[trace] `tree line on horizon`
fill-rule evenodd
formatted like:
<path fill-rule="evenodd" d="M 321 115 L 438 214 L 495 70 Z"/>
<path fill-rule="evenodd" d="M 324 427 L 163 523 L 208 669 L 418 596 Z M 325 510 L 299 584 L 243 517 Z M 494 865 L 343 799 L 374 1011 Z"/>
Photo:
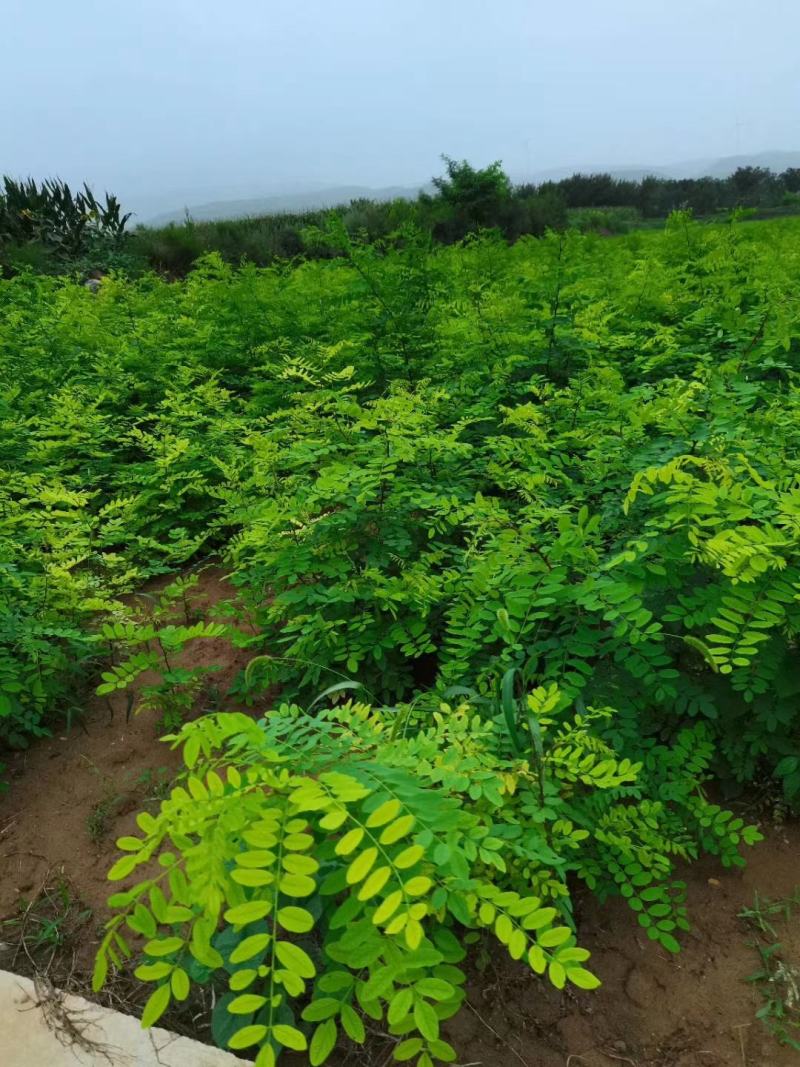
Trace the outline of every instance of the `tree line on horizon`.
<path fill-rule="evenodd" d="M 433 179 L 434 192 L 420 194 L 416 200 L 399 198 L 389 201 L 358 199 L 334 209 L 349 234 L 378 242 L 411 226 L 429 234 L 433 241 L 449 245 L 483 229 L 496 229 L 509 241 L 571 227 L 613 235 L 684 209 L 699 218 L 717 218 L 737 209 L 771 214 L 800 212 L 800 167 L 778 173 L 756 166 L 741 167 L 728 177 L 668 178 L 648 174 L 639 180 L 618 178 L 608 173 L 576 173 L 559 181 L 513 184 L 498 160 L 482 168 L 444 156 L 445 174 Z M 158 227 L 141 226 L 131 231 L 115 197 L 108 195 L 99 202 L 87 186 L 75 194 L 59 179 L 17 181 L 5 176 L 0 191 L 0 272 L 8 276 L 26 269 L 47 273 L 121 269 L 135 274 L 151 268 L 174 276 L 184 275 L 200 255 L 217 250 L 227 262 L 249 261 L 261 265 L 302 255 L 314 257 L 334 255 L 329 246 L 314 244 L 313 234 L 331 214 L 330 209 L 198 222 L 191 219 Z"/>

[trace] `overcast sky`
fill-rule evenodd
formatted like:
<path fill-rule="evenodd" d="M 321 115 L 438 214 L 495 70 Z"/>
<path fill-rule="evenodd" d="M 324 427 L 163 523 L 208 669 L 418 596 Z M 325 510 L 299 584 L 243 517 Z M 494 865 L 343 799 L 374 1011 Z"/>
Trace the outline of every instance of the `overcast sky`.
<path fill-rule="evenodd" d="M 439 172 L 441 152 L 480 164 L 499 158 L 514 177 L 552 167 L 660 163 L 773 149 L 800 149 L 800 2 L 794 0 L 299 0 L 0 0 L 0 172 L 41 177 L 53 174 L 116 190 L 141 210 L 152 196 L 202 199 L 267 193 L 319 184 L 411 185 Z"/>

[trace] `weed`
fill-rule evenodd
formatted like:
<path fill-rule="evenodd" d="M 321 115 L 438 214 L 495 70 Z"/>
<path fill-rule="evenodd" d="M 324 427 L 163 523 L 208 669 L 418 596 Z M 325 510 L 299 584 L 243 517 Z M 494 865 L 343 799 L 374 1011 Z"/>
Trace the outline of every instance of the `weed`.
<path fill-rule="evenodd" d="M 89 836 L 93 843 L 98 844 L 107 836 L 119 803 L 120 798 L 116 796 L 109 796 L 95 803 L 86 819 L 86 825 Z"/>
<path fill-rule="evenodd" d="M 91 841 L 97 844 L 105 838 L 111 827 L 112 822 L 125 797 L 117 789 L 113 779 L 108 775 L 102 772 L 85 754 L 82 758 L 88 764 L 92 773 L 101 785 L 103 790 L 102 796 L 93 806 L 86 819 L 86 828 Z"/>
<path fill-rule="evenodd" d="M 166 767 L 155 768 L 149 768 L 139 774 L 134 781 L 134 788 L 141 793 L 144 806 L 153 806 L 158 804 L 168 796 L 171 788 L 172 780 L 170 773 Z"/>
<path fill-rule="evenodd" d="M 790 897 L 773 902 L 756 894 L 753 907 L 743 909 L 740 916 L 757 935 L 752 943 L 759 956 L 760 967 L 746 979 L 757 986 L 763 1002 L 756 1015 L 779 1042 L 800 1052 L 800 961 L 789 960 L 780 938 L 778 924 L 788 922 L 800 905 L 800 886 Z"/>
<path fill-rule="evenodd" d="M 38 974 L 47 973 L 56 957 L 74 949 L 92 915 L 92 910 L 84 905 L 62 872 L 50 871 L 36 896 L 29 900 L 21 899 L 18 903 L 17 914 L 0 921 L 0 938 L 14 948 L 8 966 L 18 973 Z"/>

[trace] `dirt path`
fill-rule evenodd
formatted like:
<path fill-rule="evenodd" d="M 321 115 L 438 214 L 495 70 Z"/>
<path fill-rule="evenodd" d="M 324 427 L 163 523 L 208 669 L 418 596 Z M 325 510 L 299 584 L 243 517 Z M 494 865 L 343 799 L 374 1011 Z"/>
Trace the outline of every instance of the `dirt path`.
<path fill-rule="evenodd" d="M 593 952 L 592 968 L 605 983 L 596 993 L 559 994 L 527 971 L 496 955 L 469 979 L 469 1005 L 446 1029 L 464 1064 L 487 1067 L 753 1067 L 800 1067 L 800 1053 L 779 1045 L 754 1016 L 761 1002 L 757 989 L 743 980 L 757 969 L 758 957 L 738 912 L 753 904 L 756 893 L 770 898 L 787 897 L 800 887 L 800 825 L 766 829 L 767 839 L 751 851 L 745 871 L 724 872 L 710 860 L 684 871 L 693 929 L 680 956 L 672 958 L 640 934 L 634 915 L 620 900 L 601 907 L 588 893 L 578 901 L 582 943 Z M 104 702 L 93 703 L 83 730 L 53 737 L 11 760 L 11 789 L 0 801 L 0 920 L 13 917 L 44 888 L 73 897 L 80 930 L 72 942 L 76 975 L 90 967 L 103 919 L 108 886 L 104 875 L 115 858 L 114 839 L 133 830 L 134 813 L 157 800 L 180 761 L 158 738 L 153 717 L 144 714 L 125 721 L 124 698 L 118 698 L 112 718 Z M 232 651 L 226 642 L 205 641 L 185 650 L 184 663 L 225 662 L 216 682 L 223 690 L 251 655 Z M 786 958 L 800 968 L 800 911 L 779 929 Z M 232 596 L 218 572 L 206 571 L 200 587 L 208 606 Z M 363 1054 L 344 1054 L 337 1062 L 352 1067 L 368 1063 Z M 0 943 L 0 966 L 14 970 L 6 951 Z"/>

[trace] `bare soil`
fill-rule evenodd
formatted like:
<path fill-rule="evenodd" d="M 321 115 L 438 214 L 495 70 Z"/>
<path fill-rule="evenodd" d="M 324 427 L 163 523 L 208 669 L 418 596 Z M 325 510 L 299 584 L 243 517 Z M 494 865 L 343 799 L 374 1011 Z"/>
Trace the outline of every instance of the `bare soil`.
<path fill-rule="evenodd" d="M 105 875 L 116 854 L 114 842 L 118 837 L 135 831 L 135 814 L 145 806 L 153 804 L 181 765 L 180 754 L 161 742 L 157 719 L 150 711 L 126 718 L 126 695 L 120 691 L 108 699 L 91 698 L 85 718 L 68 733 L 59 733 L 7 759 L 10 789 L 0 802 L 0 916 L 7 915 L 20 897 L 28 898 L 59 871 L 80 891 L 81 899 L 100 916 L 110 889 Z M 187 644 L 175 662 L 187 667 L 221 664 L 223 668 L 208 676 L 209 683 L 223 695 L 254 653 L 232 647 L 227 639 L 198 639 Z M 192 591 L 192 605 L 207 615 L 219 611 L 235 594 L 219 568 L 207 568 L 200 573 L 198 587 Z M 147 594 L 157 593 L 167 578 L 149 584 Z M 150 684 L 157 678 L 144 673 L 139 684 Z M 197 707 L 202 710 L 202 694 Z"/>
<path fill-rule="evenodd" d="M 483 974 L 470 980 L 469 1007 L 450 1024 L 453 1044 L 464 1054 L 464 1061 L 490 1065 L 544 1067 L 781 1067 L 800 1066 L 800 1053 L 778 1043 L 754 1016 L 762 1002 L 756 986 L 744 980 L 758 969 L 760 959 L 752 943 L 753 933 L 738 916 L 743 908 L 752 906 L 756 894 L 773 899 L 789 897 L 800 884 L 800 827 L 796 824 L 766 829 L 766 839 L 750 850 L 744 871 L 724 871 L 712 860 L 701 861 L 680 873 L 687 883 L 692 932 L 684 937 L 681 954 L 671 956 L 644 936 L 627 904 L 617 898 L 601 907 L 588 893 L 579 904 L 580 943 L 592 952 L 591 967 L 604 983 L 598 991 L 559 994 L 529 973 L 502 961 L 490 962 Z M 800 911 L 792 919 L 776 925 L 785 958 L 800 967 Z"/>
<path fill-rule="evenodd" d="M 578 901 L 582 944 L 592 951 L 591 967 L 604 981 L 600 991 L 559 993 L 500 954 L 476 962 L 469 979 L 467 1007 L 445 1029 L 464 1066 L 499 1067 L 800 1067 L 800 1053 L 778 1043 L 754 1016 L 761 1003 L 757 988 L 744 980 L 759 966 L 751 932 L 737 915 L 759 895 L 773 899 L 791 895 L 800 884 L 800 825 L 765 826 L 766 840 L 750 851 L 745 871 L 724 871 L 710 859 L 685 870 L 692 929 L 679 956 L 673 958 L 641 934 L 633 913 L 619 900 L 601 906 L 588 893 Z M 125 696 L 117 696 L 111 703 L 92 701 L 82 728 L 50 738 L 10 760 L 11 786 L 0 802 L 0 921 L 20 916 L 31 900 L 56 898 L 60 885 L 73 902 L 69 919 L 80 935 L 70 939 L 72 978 L 89 971 L 104 919 L 108 885 L 104 875 L 115 859 L 114 839 L 133 830 L 135 812 L 156 802 L 179 765 L 179 756 L 159 740 L 155 720 L 149 713 L 125 719 Z M 234 649 L 225 641 L 204 640 L 186 647 L 180 661 L 187 665 L 222 663 L 225 668 L 212 679 L 222 693 L 253 653 Z M 234 596 L 220 571 L 204 570 L 198 591 L 209 609 Z M 800 917 L 779 927 L 784 956 L 800 967 Z M 337 1062 L 349 1065 L 390 1062 L 381 1048 L 378 1057 L 344 1053 Z M 13 945 L 0 945 L 0 966 L 8 968 Z M 194 1033 L 203 1040 L 208 1031 L 198 1020 Z"/>

